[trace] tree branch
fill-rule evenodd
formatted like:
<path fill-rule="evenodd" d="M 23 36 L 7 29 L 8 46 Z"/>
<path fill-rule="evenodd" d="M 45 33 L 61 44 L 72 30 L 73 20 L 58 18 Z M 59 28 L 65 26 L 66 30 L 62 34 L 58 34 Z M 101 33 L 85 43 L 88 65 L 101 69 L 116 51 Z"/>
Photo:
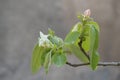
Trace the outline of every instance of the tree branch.
<path fill-rule="evenodd" d="M 100 62 L 99 61 L 98 66 L 120 66 L 120 62 Z M 74 64 L 67 62 L 65 63 L 70 66 L 75 67 L 83 66 L 90 65 L 90 63 L 84 63 L 78 64 Z"/>

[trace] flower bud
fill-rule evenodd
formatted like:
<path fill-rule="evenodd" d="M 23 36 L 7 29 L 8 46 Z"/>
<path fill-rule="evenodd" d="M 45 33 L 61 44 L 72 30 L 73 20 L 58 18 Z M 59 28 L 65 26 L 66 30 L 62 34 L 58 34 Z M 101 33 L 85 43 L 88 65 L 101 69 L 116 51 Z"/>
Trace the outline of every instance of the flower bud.
<path fill-rule="evenodd" d="M 84 11 L 84 16 L 86 16 L 90 17 L 91 13 L 90 9 L 88 9 Z"/>

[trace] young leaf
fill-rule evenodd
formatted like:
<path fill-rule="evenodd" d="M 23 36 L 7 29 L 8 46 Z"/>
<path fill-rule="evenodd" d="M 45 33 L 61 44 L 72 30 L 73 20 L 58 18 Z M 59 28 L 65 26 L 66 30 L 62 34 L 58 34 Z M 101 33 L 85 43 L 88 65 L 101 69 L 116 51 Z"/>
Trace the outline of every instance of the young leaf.
<path fill-rule="evenodd" d="M 98 35 L 99 37 L 98 32 L 95 28 L 96 27 L 90 26 L 90 54 L 91 52 L 90 60 L 90 64 L 93 70 L 95 70 L 99 61 L 99 56 L 97 51 L 98 47 Z"/>
<path fill-rule="evenodd" d="M 37 44 L 34 49 L 32 55 L 32 67 L 31 65 L 32 71 L 33 73 L 37 72 L 40 68 L 41 66 L 41 62 L 40 64 L 41 58 L 40 57 L 42 56 L 40 56 L 44 50 L 43 51 L 42 47 L 39 47 L 39 44 Z"/>
<path fill-rule="evenodd" d="M 67 59 L 66 58 L 65 54 L 61 53 L 59 53 L 61 54 L 57 53 L 53 55 L 52 59 L 53 63 L 57 65 L 59 67 L 60 67 L 65 64 Z"/>
<path fill-rule="evenodd" d="M 86 57 L 80 49 L 78 45 L 75 45 L 73 44 L 68 46 L 71 52 L 80 60 L 84 62 L 89 62 L 88 58 Z"/>
<path fill-rule="evenodd" d="M 65 39 L 65 43 L 68 44 L 74 44 L 79 38 L 82 31 L 82 24 L 80 22 L 76 24 L 68 34 Z"/>

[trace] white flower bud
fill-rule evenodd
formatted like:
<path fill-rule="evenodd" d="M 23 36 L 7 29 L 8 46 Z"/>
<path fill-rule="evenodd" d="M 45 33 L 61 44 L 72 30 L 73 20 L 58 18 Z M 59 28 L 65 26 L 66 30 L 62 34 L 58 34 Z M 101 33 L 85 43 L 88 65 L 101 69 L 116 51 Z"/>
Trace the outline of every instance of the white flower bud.
<path fill-rule="evenodd" d="M 49 39 L 48 40 L 48 35 L 44 35 L 41 31 L 40 33 L 40 37 L 38 38 L 39 42 L 39 46 L 48 47 L 52 47 L 52 45 Z"/>
<path fill-rule="evenodd" d="M 91 13 L 90 9 L 88 9 L 84 11 L 84 16 L 88 16 L 88 18 L 91 14 Z"/>

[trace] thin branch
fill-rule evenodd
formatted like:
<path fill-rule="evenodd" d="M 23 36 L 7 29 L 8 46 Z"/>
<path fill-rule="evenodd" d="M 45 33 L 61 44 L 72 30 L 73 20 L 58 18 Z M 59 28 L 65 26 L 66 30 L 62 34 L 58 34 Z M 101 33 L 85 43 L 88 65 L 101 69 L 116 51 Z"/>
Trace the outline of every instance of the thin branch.
<path fill-rule="evenodd" d="M 78 42 L 80 49 L 88 59 L 90 62 L 90 57 L 89 56 L 82 47 L 82 41 L 83 43 L 82 38 L 79 43 Z"/>
<path fill-rule="evenodd" d="M 89 63 L 84 63 L 78 64 L 74 64 L 67 62 L 66 63 L 66 64 L 73 67 L 77 67 L 82 66 L 89 65 Z"/>
<path fill-rule="evenodd" d="M 120 62 L 100 62 L 99 61 L 98 66 L 120 66 Z M 86 63 L 76 64 L 72 64 L 68 62 L 65 63 L 70 66 L 75 67 L 83 66 L 90 65 L 90 63 Z"/>

